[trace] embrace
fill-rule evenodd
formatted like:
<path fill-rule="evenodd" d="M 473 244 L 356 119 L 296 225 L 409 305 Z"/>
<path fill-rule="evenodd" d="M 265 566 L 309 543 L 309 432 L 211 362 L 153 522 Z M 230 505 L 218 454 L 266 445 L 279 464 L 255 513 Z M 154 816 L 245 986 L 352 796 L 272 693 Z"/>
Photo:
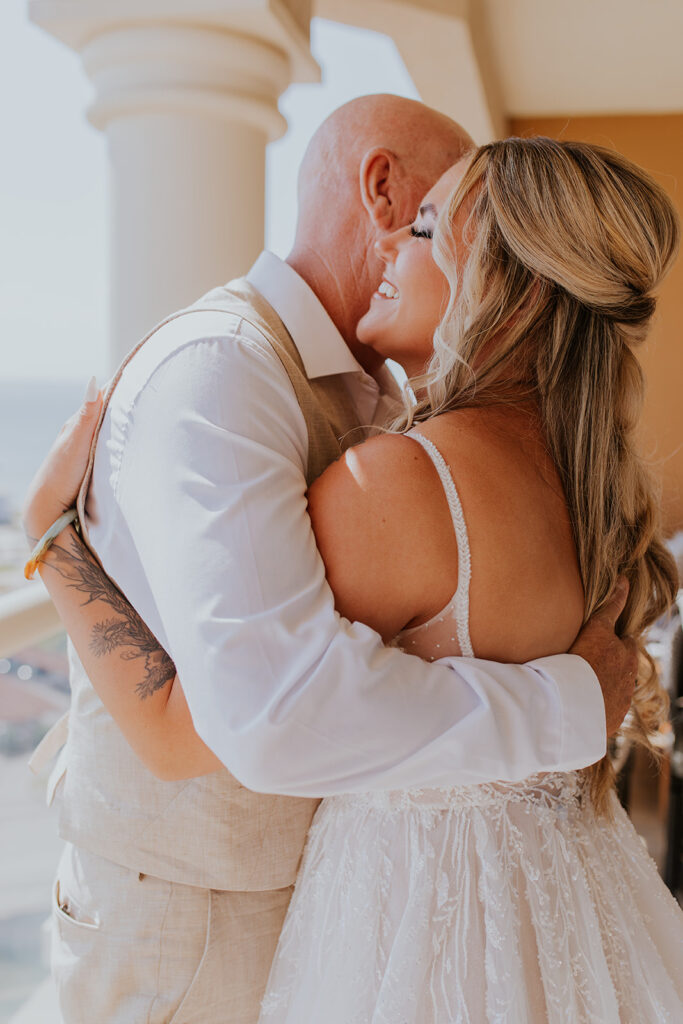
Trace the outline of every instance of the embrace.
<path fill-rule="evenodd" d="M 678 578 L 658 525 L 656 497 L 634 443 L 644 385 L 635 350 L 648 334 L 656 288 L 676 257 L 679 228 L 671 201 L 645 172 L 613 151 L 575 142 L 510 138 L 478 148 L 456 123 L 415 101 L 373 95 L 336 110 L 313 137 L 300 168 L 295 247 L 284 262 L 265 251 L 249 272 L 169 317 L 135 347 L 102 396 L 93 385 L 32 483 L 23 517 L 34 560 L 69 632 L 72 697 L 67 740 L 52 777 L 65 847 L 54 887 L 53 968 L 65 1024 L 653 1024 L 683 1021 L 683 917 L 617 799 L 607 741 L 621 732 L 646 745 L 666 715 L 667 699 L 643 645 L 646 628 L 673 602 Z M 411 387 L 398 388 L 385 360 L 402 365 Z"/>

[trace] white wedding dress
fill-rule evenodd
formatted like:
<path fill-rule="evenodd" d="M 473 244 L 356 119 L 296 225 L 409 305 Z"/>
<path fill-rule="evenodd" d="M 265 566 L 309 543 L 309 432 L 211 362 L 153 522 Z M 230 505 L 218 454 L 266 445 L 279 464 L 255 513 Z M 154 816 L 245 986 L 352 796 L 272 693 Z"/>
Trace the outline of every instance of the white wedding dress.
<path fill-rule="evenodd" d="M 612 820 L 596 816 L 580 772 L 558 772 L 534 776 L 518 783 L 496 783 L 439 789 L 377 792 L 325 798 L 316 814 L 262 1005 L 261 1024 L 589 1024 L 683 1024 L 683 913 L 660 879 L 656 867 L 614 794 Z M 414 434 L 434 461 L 448 497 L 458 541 L 460 572 L 457 593 L 444 611 L 424 625 L 402 633 L 397 640 L 405 649 L 431 659 L 452 653 L 473 654 L 468 629 L 470 558 L 466 527 L 456 489 L 445 462 L 430 441 Z"/>

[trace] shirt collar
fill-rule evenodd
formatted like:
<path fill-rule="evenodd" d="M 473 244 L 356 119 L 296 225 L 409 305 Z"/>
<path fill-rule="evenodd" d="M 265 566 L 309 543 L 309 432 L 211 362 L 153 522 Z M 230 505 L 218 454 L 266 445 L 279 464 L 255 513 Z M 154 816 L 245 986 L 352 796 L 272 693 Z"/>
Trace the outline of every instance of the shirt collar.
<path fill-rule="evenodd" d="M 335 374 L 350 373 L 364 373 L 363 369 L 352 354 L 330 317 L 312 290 L 294 269 L 270 251 L 263 251 L 247 275 L 247 279 L 275 310 L 295 342 L 309 379 Z"/>

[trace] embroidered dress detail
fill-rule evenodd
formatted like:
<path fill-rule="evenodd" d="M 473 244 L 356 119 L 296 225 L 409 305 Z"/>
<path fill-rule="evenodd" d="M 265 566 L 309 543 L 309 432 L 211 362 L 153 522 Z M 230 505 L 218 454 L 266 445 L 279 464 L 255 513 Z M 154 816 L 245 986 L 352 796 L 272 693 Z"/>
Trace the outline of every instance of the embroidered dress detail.
<path fill-rule="evenodd" d="M 260 1017 L 262 1024 L 503 1024 L 676 1024 L 683 1020 L 683 917 L 622 807 L 613 796 L 611 820 L 595 814 L 579 773 L 550 773 L 515 784 L 490 784 L 442 790 L 355 794 L 324 800 L 314 819 L 297 885 L 280 939 Z"/>

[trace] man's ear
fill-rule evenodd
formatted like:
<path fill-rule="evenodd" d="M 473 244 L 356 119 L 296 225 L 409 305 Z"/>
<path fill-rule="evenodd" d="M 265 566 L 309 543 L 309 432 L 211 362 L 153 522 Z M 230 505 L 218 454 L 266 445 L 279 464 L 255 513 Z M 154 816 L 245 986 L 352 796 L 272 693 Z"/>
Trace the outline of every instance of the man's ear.
<path fill-rule="evenodd" d="M 396 158 L 389 150 L 379 147 L 368 150 L 363 157 L 360 167 L 360 190 L 362 202 L 374 226 L 386 232 L 393 229 L 395 212 L 391 199 L 390 180 L 395 167 Z"/>

